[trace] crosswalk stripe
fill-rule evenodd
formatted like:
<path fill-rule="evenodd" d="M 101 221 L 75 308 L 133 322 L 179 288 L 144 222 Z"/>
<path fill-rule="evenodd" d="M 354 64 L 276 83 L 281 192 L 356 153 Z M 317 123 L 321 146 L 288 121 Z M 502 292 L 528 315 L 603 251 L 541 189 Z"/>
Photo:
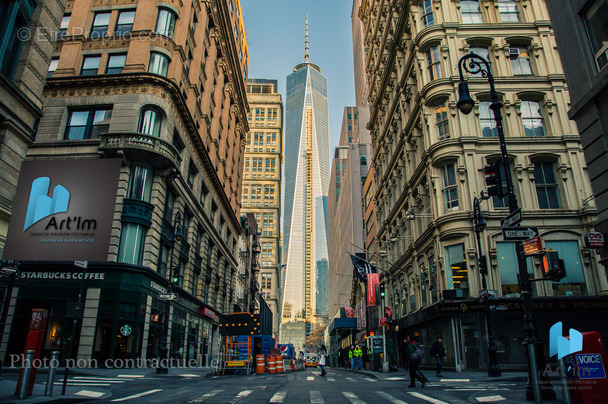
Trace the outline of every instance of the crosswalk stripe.
<path fill-rule="evenodd" d="M 494 395 L 496 396 L 477 397 L 476 398 L 477 401 L 480 402 L 490 402 L 501 401 L 506 400 L 506 398 L 499 395 Z"/>
<path fill-rule="evenodd" d="M 324 401 L 319 391 L 310 391 L 310 394 L 311 404 L 324 404 Z"/>
<path fill-rule="evenodd" d="M 335 378 L 327 378 L 328 381 L 332 381 L 332 382 L 336 380 Z"/>
<path fill-rule="evenodd" d="M 96 387 L 105 386 L 110 386 L 110 384 L 108 383 L 87 383 L 73 382 L 69 382 L 69 381 L 65 384 L 68 386 L 87 386 L 91 387 L 96 386 Z M 55 384 L 53 385 L 63 385 L 63 381 L 57 381 L 53 383 Z"/>
<path fill-rule="evenodd" d="M 204 401 L 207 398 L 212 397 L 223 391 L 224 390 L 214 390 L 210 392 L 205 394 L 202 396 L 196 399 L 189 401 L 189 403 L 196 403 Z"/>
<path fill-rule="evenodd" d="M 346 380 L 351 381 L 355 381 L 353 378 L 349 377 L 345 377 Z"/>
<path fill-rule="evenodd" d="M 146 376 L 144 375 L 119 375 L 116 377 L 121 378 L 143 378 Z"/>
<path fill-rule="evenodd" d="M 416 397 L 432 403 L 435 404 L 448 404 L 448 403 L 425 395 L 420 393 L 414 392 L 409 392 L 409 394 L 414 396 Z"/>
<path fill-rule="evenodd" d="M 366 378 L 364 379 L 371 382 L 376 382 L 377 380 L 378 379 Z"/>
<path fill-rule="evenodd" d="M 250 394 L 251 394 L 253 390 L 244 390 L 240 392 L 239 392 L 235 398 L 234 402 L 235 402 L 241 399 L 246 397 Z"/>
<path fill-rule="evenodd" d="M 144 392 L 125 397 L 112 400 L 110 401 L 114 402 L 118 402 L 125 401 L 145 396 L 151 394 L 161 391 L 164 391 L 161 389 L 155 389 Z"/>
<path fill-rule="evenodd" d="M 308 376 L 307 379 L 307 381 L 311 381 L 315 379 L 314 378 L 313 376 Z"/>
<path fill-rule="evenodd" d="M 102 392 L 90 391 L 86 390 L 82 390 L 77 392 L 73 395 L 80 396 L 81 396 L 93 398 L 98 398 L 104 395 L 104 393 Z"/>
<path fill-rule="evenodd" d="M 384 379 L 386 380 L 395 381 L 408 380 L 404 377 L 390 377 L 388 378 Z"/>
<path fill-rule="evenodd" d="M 460 387 L 462 388 L 454 388 L 444 389 L 444 391 L 507 391 L 510 389 L 504 388 L 490 388 L 484 387 L 486 388 L 479 387 L 481 388 L 469 387 L 471 388 L 464 387 Z"/>
<path fill-rule="evenodd" d="M 345 397 L 353 404 L 365 404 L 365 401 L 362 400 L 357 397 L 354 393 L 350 392 L 342 392 Z"/>
<path fill-rule="evenodd" d="M 386 392 L 380 391 L 376 393 L 385 399 L 385 400 L 389 401 L 394 404 L 407 404 L 407 403 L 401 400 L 397 399 Z"/>
<path fill-rule="evenodd" d="M 269 401 L 275 403 L 273 402 L 281 403 L 283 402 L 285 397 L 287 393 L 286 391 L 277 391 L 272 397 Z"/>
<path fill-rule="evenodd" d="M 103 377 L 85 376 L 74 376 L 69 379 L 80 380 L 99 380 L 116 382 L 123 383 L 127 381 L 129 381 L 129 379 L 121 378 L 113 378 L 109 377 L 107 378 Z"/>
<path fill-rule="evenodd" d="M 442 382 L 470 382 L 470 379 L 443 379 L 439 380 Z"/>

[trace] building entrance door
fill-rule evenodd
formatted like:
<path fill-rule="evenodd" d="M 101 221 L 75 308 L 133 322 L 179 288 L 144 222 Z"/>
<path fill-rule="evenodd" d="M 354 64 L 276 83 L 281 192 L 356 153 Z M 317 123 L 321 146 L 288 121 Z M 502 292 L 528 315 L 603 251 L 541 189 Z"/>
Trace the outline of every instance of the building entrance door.
<path fill-rule="evenodd" d="M 481 367 L 481 353 L 480 344 L 481 340 L 480 329 L 474 326 L 467 326 L 463 325 L 462 328 L 463 341 L 465 353 L 465 360 L 466 362 L 465 367 L 468 369 L 477 369 Z"/>

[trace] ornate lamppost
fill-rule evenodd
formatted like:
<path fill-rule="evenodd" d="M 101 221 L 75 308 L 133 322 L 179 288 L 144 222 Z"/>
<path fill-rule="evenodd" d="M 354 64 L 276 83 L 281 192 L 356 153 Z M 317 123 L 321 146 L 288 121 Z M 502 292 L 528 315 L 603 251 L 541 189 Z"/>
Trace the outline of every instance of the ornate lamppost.
<path fill-rule="evenodd" d="M 502 167 L 506 182 L 506 194 L 510 215 L 519 210 L 517 200 L 514 193 L 511 173 L 503 128 L 501 111 L 502 105 L 499 101 L 495 87 L 494 80 L 489 62 L 482 57 L 474 53 L 470 53 L 463 56 L 458 63 L 460 82 L 458 86 L 459 96 L 457 106 L 461 113 L 468 115 L 473 109 L 475 102 L 470 95 L 467 83 L 464 78 L 463 69 L 470 74 L 478 74 L 487 79 L 490 85 L 491 104 L 490 108 L 494 113 L 494 118 L 496 125 L 501 154 L 501 160 L 497 161 L 498 169 Z M 532 295 L 523 246 L 521 241 L 515 241 L 516 256 L 518 265 L 519 279 L 524 315 L 524 325 L 525 339 L 524 344 L 527 348 L 528 356 L 528 384 L 525 389 L 530 392 L 530 383 L 536 402 L 542 402 L 535 348 L 537 331 L 533 314 L 533 308 Z"/>

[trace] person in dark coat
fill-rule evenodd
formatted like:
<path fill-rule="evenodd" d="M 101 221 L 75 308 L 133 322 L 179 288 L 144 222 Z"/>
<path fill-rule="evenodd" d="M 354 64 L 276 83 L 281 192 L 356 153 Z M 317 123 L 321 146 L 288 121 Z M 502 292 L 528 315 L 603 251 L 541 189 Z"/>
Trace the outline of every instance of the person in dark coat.
<path fill-rule="evenodd" d="M 445 349 L 441 337 L 438 337 L 436 341 L 432 345 L 431 349 L 430 354 L 435 359 L 437 363 L 436 374 L 437 377 L 443 377 L 442 373 L 442 365 L 446 358 Z"/>
<path fill-rule="evenodd" d="M 422 359 L 423 358 L 411 357 L 418 348 L 418 345 L 412 339 L 409 335 L 407 338 L 408 343 L 407 348 L 407 355 L 409 359 L 410 383 L 409 387 L 415 387 L 415 380 L 418 379 L 421 383 L 421 387 L 424 387 L 426 380 L 422 374 L 418 369 L 418 367 Z"/>

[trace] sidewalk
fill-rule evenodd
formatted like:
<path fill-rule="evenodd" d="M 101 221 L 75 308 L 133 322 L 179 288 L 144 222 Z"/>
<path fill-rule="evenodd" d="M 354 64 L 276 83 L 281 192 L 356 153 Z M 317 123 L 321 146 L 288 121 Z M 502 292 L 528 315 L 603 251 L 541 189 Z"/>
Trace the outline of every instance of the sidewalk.
<path fill-rule="evenodd" d="M 48 368 L 38 368 L 32 396 L 28 396 L 26 399 L 20 400 L 14 395 L 17 383 L 19 368 L 3 368 L 0 380 L 0 403 L 35 403 L 61 401 L 87 401 L 93 399 L 103 399 L 111 397 L 112 393 L 109 389 L 99 386 L 70 386 L 70 381 L 76 376 L 84 376 L 102 378 L 110 378 L 130 380 L 134 378 L 154 378 L 205 377 L 214 371 L 212 367 L 178 367 L 169 369 L 168 374 L 156 374 L 156 368 L 126 368 L 122 369 L 114 368 L 107 369 L 103 368 L 70 369 L 65 396 L 61 394 L 65 368 L 57 368 L 52 396 L 44 397 Z"/>
<path fill-rule="evenodd" d="M 517 381 L 526 382 L 528 377 L 527 372 L 507 372 L 503 371 L 501 376 L 497 377 L 490 377 L 487 375 L 487 371 L 468 371 L 462 372 L 442 371 L 443 378 L 435 377 L 435 370 L 429 370 L 421 369 L 422 373 L 428 378 L 431 383 L 435 382 L 439 382 L 440 379 L 467 379 L 473 382 L 485 382 L 508 381 Z M 368 370 L 353 370 L 341 368 L 331 368 L 335 370 L 339 370 L 348 371 L 361 374 L 379 379 L 390 379 L 394 377 L 405 377 L 409 381 L 409 372 L 399 367 L 399 370 L 386 373 Z"/>

